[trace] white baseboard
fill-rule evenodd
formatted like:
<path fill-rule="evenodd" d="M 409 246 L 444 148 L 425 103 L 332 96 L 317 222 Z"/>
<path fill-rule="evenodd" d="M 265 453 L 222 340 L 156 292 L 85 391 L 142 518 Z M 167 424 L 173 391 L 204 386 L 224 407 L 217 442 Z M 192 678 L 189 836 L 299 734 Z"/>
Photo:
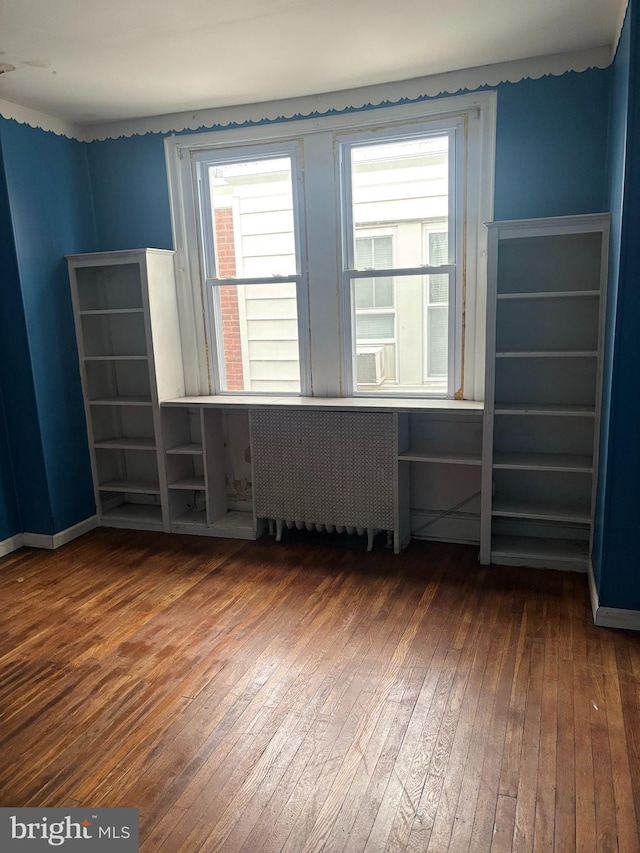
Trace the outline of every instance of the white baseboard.
<path fill-rule="evenodd" d="M 0 557 L 4 556 L 22 547 L 24 543 L 24 535 L 20 533 L 12 537 L 6 539 L 0 542 Z"/>
<path fill-rule="evenodd" d="M 595 626 L 640 631 L 640 610 L 629 610 L 620 608 L 602 607 L 599 603 L 599 597 L 592 565 L 590 561 L 588 576 L 589 580 L 589 589 L 594 622 Z"/>
<path fill-rule="evenodd" d="M 28 547 L 54 550 L 99 526 L 98 516 L 95 515 L 71 527 L 52 535 L 45 535 L 25 532 L 23 535 L 23 544 Z"/>
<path fill-rule="evenodd" d="M 640 611 L 636 610 L 630 610 L 618 608 L 598 607 L 595 620 L 595 624 L 600 627 L 605 627 L 640 631 Z"/>
<path fill-rule="evenodd" d="M 597 613 L 599 606 L 599 598 L 594 573 L 592 560 L 589 558 L 588 573 L 588 581 L 590 598 L 594 623 L 597 624 Z"/>

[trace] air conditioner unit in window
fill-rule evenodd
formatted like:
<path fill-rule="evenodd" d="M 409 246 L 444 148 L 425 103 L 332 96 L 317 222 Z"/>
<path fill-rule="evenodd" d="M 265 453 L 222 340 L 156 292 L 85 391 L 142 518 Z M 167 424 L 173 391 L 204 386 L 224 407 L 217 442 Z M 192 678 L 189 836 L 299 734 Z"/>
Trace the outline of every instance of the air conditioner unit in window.
<path fill-rule="evenodd" d="M 359 347 L 357 351 L 357 385 L 379 385 L 383 383 L 385 379 L 384 356 L 384 347 L 380 346 L 373 346 L 369 347 Z"/>

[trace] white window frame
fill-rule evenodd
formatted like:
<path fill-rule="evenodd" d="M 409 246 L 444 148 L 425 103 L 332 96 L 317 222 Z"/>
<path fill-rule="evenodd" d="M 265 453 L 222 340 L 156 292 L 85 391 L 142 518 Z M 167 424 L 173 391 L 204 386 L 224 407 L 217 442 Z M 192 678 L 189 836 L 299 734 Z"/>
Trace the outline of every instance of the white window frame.
<path fill-rule="evenodd" d="M 331 115 L 167 137 L 165 143 L 178 287 L 178 297 L 187 395 L 205 395 L 218 392 L 211 367 L 209 334 L 201 278 L 196 211 L 197 193 L 193 178 L 193 158 L 203 151 L 226 151 L 233 156 L 235 147 L 257 150 L 254 146 L 276 142 L 299 142 L 303 149 L 301 162 L 305 185 L 302 198 L 307 201 L 303 218 L 307 236 L 306 253 L 308 276 L 300 288 L 308 297 L 308 326 L 299 330 L 300 339 L 307 338 L 306 366 L 312 365 L 308 387 L 302 394 L 337 397 L 350 395 L 347 377 L 351 373 L 350 314 L 345 311 L 340 220 L 341 216 L 339 138 L 349 131 L 395 128 L 396 135 L 403 134 L 403 127 L 457 117 L 464 123 L 464 205 L 466 220 L 463 253 L 466 276 L 462 296 L 465 320 L 464 355 L 461 371 L 465 399 L 482 401 L 484 388 L 484 350 L 486 298 L 486 230 L 482 225 L 493 218 L 493 181 L 495 152 L 496 92 L 476 92 L 471 94 L 426 100 L 396 106 L 374 107 L 337 115 Z M 453 396 L 460 397 L 462 389 L 455 387 Z"/>

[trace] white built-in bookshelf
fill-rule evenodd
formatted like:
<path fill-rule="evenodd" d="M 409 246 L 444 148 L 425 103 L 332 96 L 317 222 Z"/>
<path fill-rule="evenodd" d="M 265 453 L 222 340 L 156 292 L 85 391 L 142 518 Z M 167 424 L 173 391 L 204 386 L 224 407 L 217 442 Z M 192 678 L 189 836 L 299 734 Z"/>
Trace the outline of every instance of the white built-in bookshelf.
<path fill-rule="evenodd" d="M 601 378 L 601 360 L 609 218 L 606 214 L 491 223 L 489 227 L 487 353 L 484 426 L 481 561 L 585 570 L 590 560 L 596 477 Z"/>
<path fill-rule="evenodd" d="M 482 446 L 482 409 L 476 404 L 461 404 L 457 410 L 439 411 L 412 411 L 398 414 L 398 475 L 401 506 L 399 513 L 403 545 L 410 537 L 479 544 L 480 539 L 480 509 Z"/>
<path fill-rule="evenodd" d="M 226 413 L 187 406 L 161 408 L 162 401 L 184 397 L 185 390 L 174 269 L 174 253 L 166 250 L 144 249 L 70 256 L 68 260 L 98 519 L 101 525 L 254 539 L 258 527 L 249 498 L 233 502 L 228 497 Z M 234 432 L 243 434 L 235 421 Z M 245 414 L 247 441 L 248 445 L 248 420 Z"/>
<path fill-rule="evenodd" d="M 234 506 L 228 491 L 232 480 L 227 451 L 230 442 L 225 434 L 226 419 L 230 416 L 221 409 L 217 409 L 180 405 L 162 408 L 161 414 L 165 459 L 170 527 L 171 532 L 177 532 L 244 539 L 256 539 L 259 527 L 253 509 L 253 501 L 245 501 L 242 507 Z M 247 447 L 249 443 L 248 412 L 239 415 L 244 421 Z M 241 431 L 243 425 L 235 423 L 236 432 Z"/>
<path fill-rule="evenodd" d="M 101 525 L 108 526 L 165 530 L 167 521 L 163 498 L 165 483 L 160 437 L 159 404 L 162 395 L 184 387 L 177 359 L 180 348 L 173 270 L 173 253 L 159 250 L 141 250 L 70 256 L 68 260 L 97 509 Z M 173 345 L 159 339 L 154 327 L 158 323 L 175 336 Z"/>
<path fill-rule="evenodd" d="M 69 265 L 97 509 L 101 525 L 249 539 L 259 537 L 268 523 L 388 532 L 397 553 L 412 537 L 479 544 L 481 562 L 585 570 L 591 554 L 600 400 L 602 335 L 608 240 L 608 216 L 595 215 L 489 224 L 486 385 L 484 402 L 424 399 L 277 397 L 242 395 L 186 396 L 172 252 L 148 249 L 70 256 Z"/>

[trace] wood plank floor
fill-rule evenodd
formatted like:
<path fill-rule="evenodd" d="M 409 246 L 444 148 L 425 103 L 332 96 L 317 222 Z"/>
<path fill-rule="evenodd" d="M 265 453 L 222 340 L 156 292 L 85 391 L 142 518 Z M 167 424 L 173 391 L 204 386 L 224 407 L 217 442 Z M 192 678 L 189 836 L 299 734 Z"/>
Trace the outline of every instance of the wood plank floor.
<path fill-rule="evenodd" d="M 559 851 L 640 851 L 640 635 L 592 626 L 585 575 L 478 566 L 475 548 L 416 542 L 399 558 L 385 551 L 364 555 L 356 545 L 324 536 L 252 543 L 100 529 L 52 553 L 25 549 L 0 560 L 0 806 L 134 806 L 139 808 L 143 853 L 342 851 L 347 853 Z"/>

